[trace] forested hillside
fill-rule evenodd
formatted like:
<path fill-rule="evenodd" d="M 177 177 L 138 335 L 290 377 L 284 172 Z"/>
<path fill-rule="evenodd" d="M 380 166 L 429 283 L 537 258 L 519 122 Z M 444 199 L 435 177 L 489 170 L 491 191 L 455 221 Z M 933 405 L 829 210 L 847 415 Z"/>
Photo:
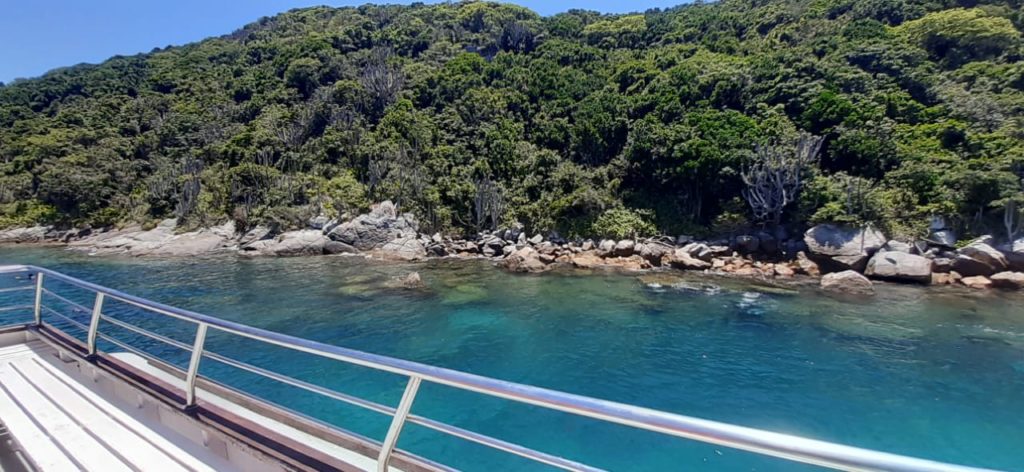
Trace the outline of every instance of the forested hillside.
<path fill-rule="evenodd" d="M 229 35 L 131 57 L 115 57 L 102 64 L 71 67 L 0 87 L 0 225 L 11 226 L 40 222 L 100 226 L 176 217 L 193 228 L 233 219 L 243 228 L 260 222 L 297 227 L 313 216 L 356 212 L 385 198 L 418 215 L 426 230 L 469 231 L 518 221 L 535 231 L 557 230 L 564 234 L 726 232 L 761 223 L 747 203 L 743 176 L 763 158 L 756 147 L 790 153 L 802 131 L 823 138 L 820 154 L 803 169 L 800 196 L 786 207 L 780 222 L 793 227 L 819 222 L 873 222 L 898 235 L 919 235 L 933 214 L 948 217 L 967 234 L 1005 230 L 1020 218 L 1016 203 L 1024 197 L 1024 64 L 1021 60 L 1024 21 L 1019 0 L 727 0 L 626 16 L 573 11 L 545 18 L 518 6 L 489 3 L 301 9 L 260 20 Z"/>

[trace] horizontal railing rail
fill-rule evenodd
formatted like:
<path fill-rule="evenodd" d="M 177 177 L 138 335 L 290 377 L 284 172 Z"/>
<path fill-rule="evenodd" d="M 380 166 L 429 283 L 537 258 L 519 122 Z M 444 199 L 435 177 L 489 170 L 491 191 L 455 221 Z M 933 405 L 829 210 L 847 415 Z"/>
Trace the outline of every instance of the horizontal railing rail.
<path fill-rule="evenodd" d="M 584 464 L 413 414 L 411 410 L 421 382 L 428 382 L 611 423 L 784 459 L 841 470 L 864 471 L 978 471 L 989 470 L 904 456 L 702 419 L 501 380 L 321 343 L 225 320 L 148 300 L 36 266 L 0 266 L 0 274 L 23 272 L 35 277 L 35 298 L 34 305 L 18 305 L 19 309 L 34 309 L 35 325 L 43 325 L 43 314 L 52 315 L 86 332 L 89 354 L 97 355 L 96 342 L 101 339 L 130 352 L 168 364 L 155 357 L 99 331 L 101 321 L 189 352 L 190 357 L 187 369 L 181 371 L 185 378 L 186 401 L 183 407 L 190 408 L 196 405 L 196 384 L 201 360 L 205 358 L 329 398 L 392 417 L 392 421 L 378 455 L 378 471 L 386 471 L 404 423 L 413 423 L 432 430 L 561 469 L 587 471 L 600 470 Z M 408 381 L 399 405 L 391 407 L 342 393 L 218 354 L 203 348 L 208 329 L 214 330 L 321 357 L 406 377 Z M 189 322 L 197 326 L 192 346 L 103 314 L 103 303 L 107 297 L 150 312 Z M 92 309 L 57 294 L 44 285 L 50 278 L 94 293 L 96 297 Z M 90 324 L 86 325 L 53 309 L 43 302 L 44 296 L 50 296 L 90 316 Z"/>

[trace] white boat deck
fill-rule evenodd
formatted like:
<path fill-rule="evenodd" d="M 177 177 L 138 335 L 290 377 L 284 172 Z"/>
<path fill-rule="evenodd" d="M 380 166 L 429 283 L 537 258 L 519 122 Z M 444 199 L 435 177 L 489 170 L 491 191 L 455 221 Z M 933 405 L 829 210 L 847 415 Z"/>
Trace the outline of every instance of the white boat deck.
<path fill-rule="evenodd" d="M 91 390 L 57 366 L 56 350 L 38 339 L 25 343 L 0 348 L 0 418 L 35 466 L 44 471 L 61 471 L 80 470 L 110 472 L 147 470 L 188 471 L 236 470 L 231 464 L 183 441 L 177 441 L 160 424 L 150 424 L 128 413 L 97 393 Z"/>

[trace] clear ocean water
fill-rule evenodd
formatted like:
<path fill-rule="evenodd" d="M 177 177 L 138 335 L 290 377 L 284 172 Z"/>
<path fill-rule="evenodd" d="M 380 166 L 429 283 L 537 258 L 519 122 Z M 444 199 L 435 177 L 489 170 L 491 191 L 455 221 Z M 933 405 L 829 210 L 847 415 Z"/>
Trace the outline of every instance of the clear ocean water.
<path fill-rule="evenodd" d="M 421 264 L 384 264 L 357 258 L 246 259 L 229 257 L 159 260 L 91 257 L 58 249 L 0 248 L 0 263 L 32 263 L 155 300 L 255 326 L 333 344 L 509 380 L 705 418 L 943 461 L 1008 470 L 1024 470 L 1024 296 L 884 285 L 871 300 L 836 299 L 807 288 L 796 291 L 769 290 L 741 282 L 674 273 L 643 276 L 572 271 L 537 276 L 507 274 L 481 261 L 437 261 Z M 737 451 L 665 437 L 425 384 L 413 407 L 414 413 L 612 470 L 814 470 L 808 467 Z M 395 406 L 405 380 L 217 333 L 208 338 L 208 349 L 344 392 Z M 370 438 L 383 439 L 389 419 L 205 360 L 201 373 Z M 464 470 L 544 470 L 542 466 L 411 425 L 403 432 L 399 447 Z M 109 301 L 105 312 L 189 343 L 194 329 Z M 187 354 L 105 324 L 100 330 L 182 366 Z M 420 292 L 388 288 L 388 280 L 418 270 L 429 288 Z M 89 307 L 90 296 L 54 283 L 54 288 Z M 88 318 L 51 299 L 48 304 L 82 321 Z M 27 317 L 28 313 L 5 313 L 4 321 Z"/>

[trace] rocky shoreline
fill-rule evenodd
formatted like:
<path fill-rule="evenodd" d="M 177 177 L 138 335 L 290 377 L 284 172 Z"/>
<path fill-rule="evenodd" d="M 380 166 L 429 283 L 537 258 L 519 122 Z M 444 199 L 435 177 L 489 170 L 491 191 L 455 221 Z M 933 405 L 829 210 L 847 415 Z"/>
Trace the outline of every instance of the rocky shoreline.
<path fill-rule="evenodd" d="M 978 289 L 1024 289 L 1024 239 L 996 248 L 992 237 L 982 237 L 956 250 L 942 228 L 932 233 L 940 236 L 923 241 L 906 242 L 889 240 L 878 230 L 822 224 L 809 229 L 801 239 L 785 239 L 763 232 L 714 241 L 698 241 L 686 236 L 615 240 L 566 240 L 556 235 L 529 235 L 519 226 L 483 233 L 472 239 L 455 239 L 438 234 L 422 235 L 413 214 L 399 214 L 392 202 L 382 202 L 367 213 L 342 223 L 321 217 L 310 220 L 308 229 L 275 233 L 270 228 L 258 227 L 240 234 L 232 223 L 180 233 L 173 218 L 148 229 L 136 226 L 98 231 L 83 229 L 62 231 L 43 226 L 0 231 L 0 244 L 61 245 L 91 254 L 166 257 L 187 257 L 232 252 L 244 257 L 349 254 L 388 260 L 415 261 L 431 258 L 485 258 L 512 272 L 538 273 L 562 266 L 590 269 L 606 268 L 635 272 L 666 268 L 777 282 L 793 281 L 799 278 L 820 278 L 820 286 L 825 290 L 862 295 L 873 294 L 873 280 L 926 285 L 958 285 Z"/>

